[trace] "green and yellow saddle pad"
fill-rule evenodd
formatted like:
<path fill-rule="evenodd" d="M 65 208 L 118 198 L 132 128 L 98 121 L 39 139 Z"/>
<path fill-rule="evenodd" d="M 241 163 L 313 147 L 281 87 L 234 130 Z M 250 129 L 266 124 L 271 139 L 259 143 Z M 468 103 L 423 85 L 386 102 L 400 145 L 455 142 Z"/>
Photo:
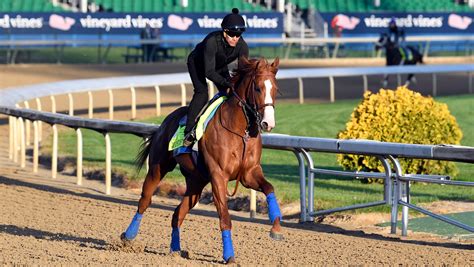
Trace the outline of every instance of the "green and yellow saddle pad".
<path fill-rule="evenodd" d="M 414 60 L 413 59 L 413 54 L 411 50 L 407 47 L 401 47 L 403 46 L 399 47 L 399 50 L 403 60 L 408 61 Z"/>
<path fill-rule="evenodd" d="M 196 141 L 200 140 L 203 135 L 206 128 L 209 122 L 213 117 L 220 106 L 227 98 L 226 96 L 219 97 L 210 104 L 205 111 L 200 117 L 196 126 Z M 172 151 L 179 148 L 183 146 L 184 136 L 184 132 L 186 125 L 186 120 L 187 116 L 185 116 L 179 121 L 179 126 L 169 143 L 168 150 Z"/>

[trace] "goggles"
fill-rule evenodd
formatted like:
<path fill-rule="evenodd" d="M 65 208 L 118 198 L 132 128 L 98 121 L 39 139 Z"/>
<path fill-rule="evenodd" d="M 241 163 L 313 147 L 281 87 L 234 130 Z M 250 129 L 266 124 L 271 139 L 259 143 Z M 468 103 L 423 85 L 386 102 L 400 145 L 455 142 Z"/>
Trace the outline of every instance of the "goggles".
<path fill-rule="evenodd" d="M 224 31 L 228 36 L 233 37 L 240 37 L 242 34 L 242 32 L 230 31 L 226 30 Z"/>

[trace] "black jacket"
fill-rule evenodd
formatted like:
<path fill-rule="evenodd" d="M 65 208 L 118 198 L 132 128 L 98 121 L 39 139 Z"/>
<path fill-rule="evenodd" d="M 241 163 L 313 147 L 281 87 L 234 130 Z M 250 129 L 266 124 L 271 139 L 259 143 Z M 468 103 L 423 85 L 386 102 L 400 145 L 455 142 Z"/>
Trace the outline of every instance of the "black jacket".
<path fill-rule="evenodd" d="M 222 31 L 216 31 L 207 35 L 195 48 L 188 57 L 188 64 L 194 64 L 199 76 L 202 75 L 212 81 L 220 90 L 227 88 L 231 85 L 229 81 L 230 77 L 227 65 L 242 56 L 248 57 L 249 53 L 248 45 L 241 36 L 235 48 L 228 45 L 224 38 Z"/>
<path fill-rule="evenodd" d="M 389 41 L 395 45 L 396 46 L 402 45 L 405 40 L 405 31 L 401 28 L 396 27 L 394 28 L 389 28 L 388 33 Z"/>

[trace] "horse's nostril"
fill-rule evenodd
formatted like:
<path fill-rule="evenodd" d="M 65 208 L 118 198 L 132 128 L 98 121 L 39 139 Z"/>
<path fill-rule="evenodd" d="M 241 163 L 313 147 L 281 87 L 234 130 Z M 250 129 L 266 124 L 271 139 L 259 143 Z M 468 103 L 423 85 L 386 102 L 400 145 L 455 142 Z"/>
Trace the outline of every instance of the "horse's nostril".
<path fill-rule="evenodd" d="M 266 130 L 267 128 L 268 130 L 268 123 L 266 122 L 262 122 L 261 124 L 262 128 Z"/>

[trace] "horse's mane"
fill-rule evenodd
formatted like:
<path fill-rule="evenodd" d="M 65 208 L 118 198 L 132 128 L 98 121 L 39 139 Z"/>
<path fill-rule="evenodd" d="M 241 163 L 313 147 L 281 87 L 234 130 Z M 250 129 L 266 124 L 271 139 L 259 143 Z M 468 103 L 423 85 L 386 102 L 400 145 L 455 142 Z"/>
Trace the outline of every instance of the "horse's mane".
<path fill-rule="evenodd" d="M 234 88 L 237 88 L 240 83 L 243 79 L 244 77 L 250 73 L 255 72 L 255 74 L 258 74 L 258 72 L 265 70 L 268 65 L 268 64 L 267 60 L 263 58 L 257 59 L 248 59 L 244 57 L 239 60 L 238 68 L 237 69 L 233 71 L 233 75 L 231 81 L 234 85 Z"/>

